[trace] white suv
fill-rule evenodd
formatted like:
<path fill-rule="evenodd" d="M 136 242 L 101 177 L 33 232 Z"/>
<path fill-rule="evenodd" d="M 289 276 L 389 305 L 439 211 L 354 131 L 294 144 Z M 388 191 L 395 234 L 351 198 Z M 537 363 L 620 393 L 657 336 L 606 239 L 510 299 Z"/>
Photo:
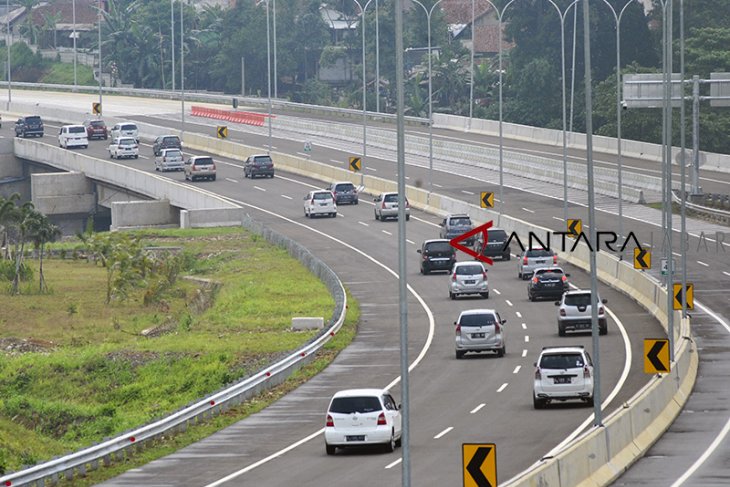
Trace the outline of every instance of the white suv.
<path fill-rule="evenodd" d="M 309 192 L 304 198 L 303 208 L 305 217 L 313 218 L 316 215 L 320 215 L 333 217 L 337 217 L 337 208 L 334 196 L 329 190 L 315 190 Z"/>
<path fill-rule="evenodd" d="M 535 409 L 540 409 L 553 401 L 582 400 L 592 407 L 594 403 L 594 374 L 592 361 L 590 356 L 583 346 L 566 346 L 562 347 L 544 347 L 535 365 L 535 372 L 533 394 L 533 404 Z"/>
<path fill-rule="evenodd" d="M 483 299 L 488 299 L 489 295 L 487 272 L 482 263 L 478 261 L 463 261 L 455 263 L 452 269 L 448 287 L 449 296 L 452 300 L 461 295 L 468 295 L 479 294 Z"/>
<path fill-rule="evenodd" d="M 59 146 L 67 149 L 71 147 L 75 147 L 88 148 L 88 140 L 86 128 L 82 125 L 66 125 L 61 127 L 58 137 Z"/>
<path fill-rule="evenodd" d="M 568 331 L 586 331 L 591 332 L 592 320 L 591 290 L 573 290 L 565 292 L 560 301 L 556 301 L 554 305 L 559 306 L 559 311 L 557 320 L 559 336 L 565 336 Z M 598 319 L 599 335 L 607 335 L 607 322 L 604 304 L 607 304 L 607 300 L 599 297 L 593 301 L 599 304 L 597 312 Z"/>
<path fill-rule="evenodd" d="M 334 455 L 337 447 L 341 448 L 370 445 L 382 445 L 390 452 L 400 445 L 402 432 L 402 420 L 399 407 L 387 390 L 379 389 L 351 389 L 337 392 L 331 400 L 327 411 L 324 436 L 327 455 Z"/>

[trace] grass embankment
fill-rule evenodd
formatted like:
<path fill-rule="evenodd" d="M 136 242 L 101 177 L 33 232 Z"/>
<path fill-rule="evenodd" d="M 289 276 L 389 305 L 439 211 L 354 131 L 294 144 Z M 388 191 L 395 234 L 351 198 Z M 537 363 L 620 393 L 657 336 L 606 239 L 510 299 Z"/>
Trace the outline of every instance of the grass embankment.
<path fill-rule="evenodd" d="M 264 364 L 309 340 L 315 332 L 289 332 L 291 316 L 331 316 L 334 303 L 325 286 L 287 253 L 237 228 L 195 231 L 172 230 L 139 232 L 148 246 L 178 247 L 188 256 L 189 274 L 221 283 L 213 290 L 193 281 L 179 279 L 152 304 L 143 305 L 144 288 L 134 288 L 126 301 L 105 305 L 106 274 L 104 269 L 86 261 L 68 258 L 79 244 L 66 242 L 55 247 L 67 249 L 67 259 L 47 259 L 43 265 L 50 292 L 39 295 L 37 283 L 25 283 L 19 296 L 0 295 L 0 452 L 0 470 L 13 470 L 87 445 L 160 417 L 261 368 Z M 168 440 L 131 461 L 138 464 L 191 442 L 258 409 L 318 371 L 351 340 L 358 317 L 356 307 L 351 302 L 346 330 L 337 336 L 315 363 L 279 388 L 182 435 Z M 38 350 L 26 353 L 4 351 L 20 339 L 26 339 L 18 349 Z M 95 475 L 109 476 L 115 469 L 105 469 Z M 145 337 L 142 330 L 155 330 Z"/>

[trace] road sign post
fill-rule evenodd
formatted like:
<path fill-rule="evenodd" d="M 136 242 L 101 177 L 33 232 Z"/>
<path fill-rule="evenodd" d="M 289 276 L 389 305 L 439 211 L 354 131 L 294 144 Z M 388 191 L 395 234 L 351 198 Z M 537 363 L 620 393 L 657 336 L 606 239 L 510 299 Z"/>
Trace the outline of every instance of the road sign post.
<path fill-rule="evenodd" d="M 669 349 L 669 339 L 644 339 L 644 371 L 648 374 L 652 374 L 669 373 L 671 367 Z"/>
<path fill-rule="evenodd" d="M 482 444 L 476 444 L 464 443 L 462 447 L 463 471 L 463 483 L 464 487 L 497 487 L 496 451 L 496 444 L 492 443 Z"/>

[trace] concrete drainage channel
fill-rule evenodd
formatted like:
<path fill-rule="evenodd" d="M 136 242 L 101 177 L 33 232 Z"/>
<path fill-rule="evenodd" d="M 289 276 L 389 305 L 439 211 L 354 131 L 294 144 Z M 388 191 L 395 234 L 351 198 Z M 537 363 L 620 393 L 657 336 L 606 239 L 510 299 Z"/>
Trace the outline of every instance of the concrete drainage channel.
<path fill-rule="evenodd" d="M 587 483 L 606 486 L 645 453 L 670 425 L 686 401 L 696 379 L 698 360 L 697 351 L 691 339 L 690 323 L 675 311 L 675 322 L 682 324 L 675 328 L 675 362 L 671 374 L 656 376 L 621 408 L 608 415 L 603 427 L 591 429 L 552 457 L 540 461 L 505 484 L 511 487 L 519 486 L 546 485 L 565 487 Z M 85 450 L 21 472 L 0 478 L 0 482 L 10 482 L 14 485 L 56 478 L 64 474 L 73 476 L 74 468 L 81 472 L 88 467 L 93 468 L 116 452 L 124 452 L 141 441 L 159 435 L 162 422 L 171 429 L 220 410 L 223 405 L 241 396 L 242 390 L 231 391 L 227 389 L 165 419 Z M 657 318 L 666 330 L 667 315 L 666 292 L 656 280 L 609 255 L 602 253 L 597 256 L 599 276 L 601 280 L 631 296 Z M 496 219 L 496 214 L 461 201 L 409 186 L 406 194 L 413 206 L 438 215 L 457 212 L 470 214 L 474 221 L 481 222 Z M 361 177 L 345 170 L 286 154 L 273 153 L 278 169 L 325 181 L 348 180 L 358 184 Z M 256 148 L 187 132 L 183 139 L 186 147 L 236 159 L 258 152 Z M 342 324 L 339 320 L 333 324 L 314 342 L 301 351 L 304 356 L 294 354 L 281 363 L 256 375 L 282 373 L 298 364 L 329 338 L 329 332 L 336 330 Z M 187 209 L 192 227 L 202 213 L 222 212 L 221 224 L 239 225 L 244 215 L 241 208 L 200 209 Z M 546 230 L 503 214 L 500 226 L 521 235 Z M 365 193 L 396 190 L 396 183 L 364 174 Z M 584 269 L 588 268 L 589 250 L 582 243 L 575 252 L 560 257 Z M 139 123 L 142 134 L 153 136 L 174 132 L 170 129 Z"/>

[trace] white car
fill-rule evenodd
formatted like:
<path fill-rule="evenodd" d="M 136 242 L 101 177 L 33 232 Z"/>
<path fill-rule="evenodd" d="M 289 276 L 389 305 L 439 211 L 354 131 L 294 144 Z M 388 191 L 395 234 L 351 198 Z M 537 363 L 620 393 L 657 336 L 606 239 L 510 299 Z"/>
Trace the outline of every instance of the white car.
<path fill-rule="evenodd" d="M 59 146 L 67 149 L 73 147 L 78 147 L 87 148 L 89 143 L 88 140 L 86 128 L 82 125 L 66 125 L 61 127 L 58 137 Z"/>
<path fill-rule="evenodd" d="M 455 340 L 456 358 L 460 359 L 468 352 L 483 352 L 488 351 L 496 353 L 498 357 L 504 357 L 506 350 L 504 327 L 507 319 L 502 319 L 494 309 L 473 309 L 462 311 L 455 323 Z"/>
<path fill-rule="evenodd" d="M 351 389 L 337 392 L 331 400 L 327 411 L 324 436 L 327 455 L 335 455 L 336 448 L 355 447 L 361 447 L 367 445 L 382 445 L 390 452 L 400 445 L 402 432 L 402 420 L 400 409 L 389 392 L 383 389 Z"/>
<path fill-rule="evenodd" d="M 112 159 L 117 158 L 133 158 L 137 159 L 139 156 L 138 142 L 132 137 L 121 137 L 117 138 L 114 138 L 112 142 L 108 147 L 109 154 Z"/>
<path fill-rule="evenodd" d="M 315 190 L 309 192 L 307 196 L 304 197 L 304 213 L 305 217 L 313 218 L 316 215 L 323 215 L 333 217 L 337 217 L 337 208 L 333 194 L 327 190 Z"/>
<path fill-rule="evenodd" d="M 162 149 L 160 155 L 156 156 L 155 161 L 155 170 L 164 172 L 167 171 L 183 171 L 185 166 L 182 151 L 179 149 Z"/>
<path fill-rule="evenodd" d="M 123 123 L 118 123 L 113 126 L 110 132 L 110 137 L 113 139 L 121 137 L 131 137 L 138 141 L 139 141 L 138 128 L 136 124 L 129 122 L 121 122 Z"/>
<path fill-rule="evenodd" d="M 479 294 L 483 299 L 488 299 L 489 295 L 487 272 L 483 264 L 478 261 L 462 261 L 455 263 L 451 270 L 451 274 L 448 286 L 449 296 L 452 300 L 462 295 L 470 295 Z"/>
<path fill-rule="evenodd" d="M 557 347 L 543 347 L 537 362 L 535 362 L 535 370 L 533 394 L 533 404 L 535 409 L 540 409 L 553 401 L 582 400 L 589 406 L 594 406 L 594 373 L 592 361 L 590 356 L 583 346 L 559 346 Z"/>

